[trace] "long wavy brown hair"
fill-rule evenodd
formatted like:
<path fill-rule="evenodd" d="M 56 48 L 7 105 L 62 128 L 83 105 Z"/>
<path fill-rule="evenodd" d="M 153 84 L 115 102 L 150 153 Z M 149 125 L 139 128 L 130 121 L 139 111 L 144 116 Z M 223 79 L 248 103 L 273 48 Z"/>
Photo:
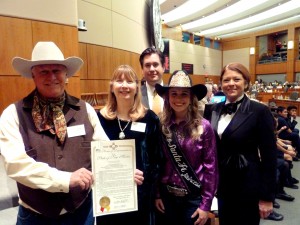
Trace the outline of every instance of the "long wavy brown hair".
<path fill-rule="evenodd" d="M 203 132 L 203 129 L 201 125 L 202 117 L 199 111 L 198 106 L 198 100 L 196 96 L 191 92 L 190 93 L 191 103 L 188 108 L 188 111 L 186 117 L 186 123 L 185 123 L 183 128 L 184 134 L 185 136 L 190 137 L 194 140 L 198 139 Z M 170 127 L 172 123 L 172 120 L 176 119 L 175 118 L 175 113 L 171 106 L 170 107 L 169 96 L 169 90 L 165 93 L 164 98 L 164 107 L 163 112 L 161 116 L 162 131 L 168 138 L 170 135 Z"/>
<path fill-rule="evenodd" d="M 124 74 L 125 78 L 131 81 L 132 81 L 136 82 L 137 88 L 136 94 L 134 97 L 134 103 L 132 107 L 129 111 L 128 114 L 132 121 L 135 121 L 140 118 L 144 117 L 147 110 L 143 105 L 141 101 L 141 92 L 138 78 L 136 73 L 131 66 L 127 65 L 119 65 L 115 70 L 110 81 L 110 88 L 108 96 L 108 100 L 106 104 L 102 110 L 101 109 L 101 114 L 107 119 L 112 120 L 116 118 L 117 116 L 117 101 L 115 95 L 112 90 L 113 85 L 116 80 L 120 79 L 120 77 Z"/>

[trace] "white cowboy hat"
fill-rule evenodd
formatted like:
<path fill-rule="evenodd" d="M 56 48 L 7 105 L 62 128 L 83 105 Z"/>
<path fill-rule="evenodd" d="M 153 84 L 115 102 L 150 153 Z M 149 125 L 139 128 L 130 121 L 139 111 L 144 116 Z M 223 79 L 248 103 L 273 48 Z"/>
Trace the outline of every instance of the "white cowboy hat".
<path fill-rule="evenodd" d="M 31 70 L 33 66 L 47 64 L 58 64 L 66 66 L 67 70 L 67 77 L 73 76 L 80 68 L 83 64 L 83 60 L 78 57 L 72 56 L 74 57 L 69 57 L 65 59 L 63 54 L 56 44 L 52 42 L 38 42 L 33 49 L 32 54 L 31 61 L 20 57 L 14 57 L 12 61 L 12 65 L 15 70 L 23 76 L 27 78 L 32 78 L 32 74 Z"/>

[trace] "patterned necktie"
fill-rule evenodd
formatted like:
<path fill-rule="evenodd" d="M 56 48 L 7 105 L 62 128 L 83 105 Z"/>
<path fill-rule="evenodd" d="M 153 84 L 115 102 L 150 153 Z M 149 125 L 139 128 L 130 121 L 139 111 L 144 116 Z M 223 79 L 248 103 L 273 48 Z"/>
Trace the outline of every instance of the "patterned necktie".
<path fill-rule="evenodd" d="M 35 94 L 34 99 L 33 107 L 32 111 L 32 115 L 37 131 L 40 132 L 48 130 L 51 132 L 49 133 L 55 134 L 59 140 L 61 144 L 63 144 L 67 133 L 67 128 L 66 121 L 64 115 L 62 111 L 64 105 L 65 99 L 65 95 L 61 97 L 54 101 L 48 101 L 37 94 Z"/>
<path fill-rule="evenodd" d="M 152 110 L 157 114 L 155 115 L 159 115 L 160 111 L 161 113 L 160 97 L 154 89 L 153 97 L 152 108 Z"/>
<path fill-rule="evenodd" d="M 55 132 L 58 138 L 61 143 L 62 144 L 63 144 L 66 136 L 67 130 L 66 122 L 65 117 L 62 111 L 62 107 L 59 105 L 55 105 L 52 107 L 53 113 L 53 121 L 55 129 Z"/>

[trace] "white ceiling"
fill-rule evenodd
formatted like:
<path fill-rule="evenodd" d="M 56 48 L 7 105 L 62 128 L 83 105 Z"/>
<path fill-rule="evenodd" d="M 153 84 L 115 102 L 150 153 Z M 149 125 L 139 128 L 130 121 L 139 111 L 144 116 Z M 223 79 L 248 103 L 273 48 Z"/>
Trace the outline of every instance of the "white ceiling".
<path fill-rule="evenodd" d="M 202 36 L 213 38 L 226 38 L 270 28 L 298 22 L 300 22 L 300 0 L 167 0 L 160 5 L 162 22 L 171 27 L 176 27 L 181 25 L 182 30 Z M 194 27 L 190 26 L 198 20 L 202 23 Z M 184 8 L 190 4 L 192 7 L 188 9 Z M 175 20 L 173 19 L 177 16 L 182 17 Z"/>

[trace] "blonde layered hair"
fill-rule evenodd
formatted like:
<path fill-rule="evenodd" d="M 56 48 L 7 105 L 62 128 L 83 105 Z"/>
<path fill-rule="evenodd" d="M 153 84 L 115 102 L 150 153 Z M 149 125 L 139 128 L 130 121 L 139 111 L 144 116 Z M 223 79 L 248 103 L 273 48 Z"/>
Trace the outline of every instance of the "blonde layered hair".
<path fill-rule="evenodd" d="M 128 65 L 119 65 L 115 70 L 110 81 L 110 88 L 108 96 L 108 100 L 105 106 L 101 111 L 101 114 L 107 119 L 112 120 L 116 118 L 117 116 L 117 101 L 115 95 L 112 90 L 113 85 L 116 80 L 120 79 L 121 76 L 124 75 L 126 79 L 136 82 L 137 87 L 136 94 L 134 97 L 134 103 L 132 107 L 129 111 L 128 114 L 132 121 L 135 121 L 140 118 L 144 117 L 147 110 L 146 109 L 143 105 L 141 101 L 141 92 L 138 78 L 136 73 L 133 69 L 133 68 Z"/>

